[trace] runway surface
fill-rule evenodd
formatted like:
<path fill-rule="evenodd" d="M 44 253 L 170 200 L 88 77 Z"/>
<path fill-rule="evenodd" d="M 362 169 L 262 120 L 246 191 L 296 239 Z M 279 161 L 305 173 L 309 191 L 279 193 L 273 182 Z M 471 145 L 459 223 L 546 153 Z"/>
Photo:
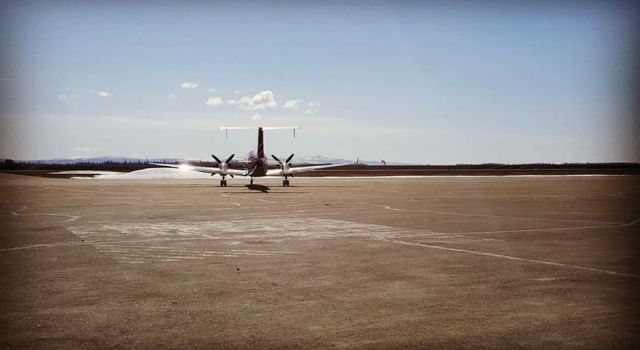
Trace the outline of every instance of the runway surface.
<path fill-rule="evenodd" d="M 294 178 L 290 188 L 279 187 L 280 179 L 257 179 L 258 186 L 245 187 L 246 180 L 229 180 L 230 187 L 216 187 L 216 179 L 137 180 L 84 180 L 41 178 L 0 174 L 2 347 L 11 348 L 379 348 L 621 348 L 638 342 L 640 294 L 639 179 L 633 176 L 545 177 L 470 177 L 338 179 Z"/>

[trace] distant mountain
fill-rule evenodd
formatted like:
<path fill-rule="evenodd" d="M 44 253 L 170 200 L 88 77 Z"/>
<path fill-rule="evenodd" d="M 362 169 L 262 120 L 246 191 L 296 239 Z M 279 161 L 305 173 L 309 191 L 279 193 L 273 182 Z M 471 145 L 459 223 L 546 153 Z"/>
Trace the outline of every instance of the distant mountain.
<path fill-rule="evenodd" d="M 314 156 L 310 156 L 294 157 L 294 162 L 299 163 L 321 164 L 330 163 L 351 163 L 355 164 L 356 160 L 351 160 L 336 158 L 332 158 L 319 155 Z M 358 164 L 373 165 L 381 165 L 381 161 L 363 160 L 358 160 Z M 386 165 L 406 165 L 406 163 L 402 163 L 396 162 L 386 161 Z"/>
<path fill-rule="evenodd" d="M 311 164 L 342 163 L 356 163 L 352 160 L 343 159 L 339 158 L 333 158 L 317 155 L 315 156 L 303 156 L 299 157 L 295 156 L 293 160 L 294 163 L 307 163 Z"/>
<path fill-rule="evenodd" d="M 176 163 L 184 161 L 184 159 L 176 158 L 137 158 L 117 156 L 104 156 L 100 157 L 72 158 L 41 159 L 37 160 L 21 160 L 16 162 L 42 164 L 54 164 L 58 165 L 79 164 L 126 163 L 155 163 Z M 314 164 L 331 164 L 344 163 L 355 164 L 357 160 L 351 160 L 339 158 L 334 158 L 318 155 L 313 156 L 308 156 L 294 157 L 293 162 L 297 164 L 301 163 Z M 368 165 L 380 165 L 382 161 L 360 160 L 357 163 Z M 387 160 L 386 165 L 406 165 L 406 163 L 391 162 Z M 247 159 L 235 158 L 240 162 Z M 208 159 L 203 161 L 209 161 Z M 197 161 L 197 159 L 192 160 Z"/>
<path fill-rule="evenodd" d="M 17 162 L 41 164 L 57 164 L 59 165 L 88 163 L 89 164 L 114 163 L 143 163 L 147 162 L 147 158 L 135 158 L 116 156 L 105 156 L 101 157 L 75 158 L 61 158 L 51 159 L 29 160 L 21 160 Z M 149 158 L 148 162 L 161 162 L 172 163 L 180 161 L 180 159 L 174 158 Z"/>

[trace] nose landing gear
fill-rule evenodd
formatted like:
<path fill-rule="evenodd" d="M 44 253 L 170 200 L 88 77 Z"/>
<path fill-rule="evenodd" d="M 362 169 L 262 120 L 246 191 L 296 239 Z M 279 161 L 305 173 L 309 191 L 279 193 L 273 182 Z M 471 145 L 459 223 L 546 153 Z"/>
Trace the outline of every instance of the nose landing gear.
<path fill-rule="evenodd" d="M 283 180 L 282 186 L 285 187 L 289 187 L 290 185 L 290 181 L 285 177 Z"/>

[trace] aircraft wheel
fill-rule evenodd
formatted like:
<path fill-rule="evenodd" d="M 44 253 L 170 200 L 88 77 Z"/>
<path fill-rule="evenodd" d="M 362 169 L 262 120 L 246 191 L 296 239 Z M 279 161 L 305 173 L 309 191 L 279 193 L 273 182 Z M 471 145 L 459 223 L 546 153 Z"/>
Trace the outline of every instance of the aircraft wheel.
<path fill-rule="evenodd" d="M 250 185 L 253 185 L 253 179 L 250 179 Z"/>

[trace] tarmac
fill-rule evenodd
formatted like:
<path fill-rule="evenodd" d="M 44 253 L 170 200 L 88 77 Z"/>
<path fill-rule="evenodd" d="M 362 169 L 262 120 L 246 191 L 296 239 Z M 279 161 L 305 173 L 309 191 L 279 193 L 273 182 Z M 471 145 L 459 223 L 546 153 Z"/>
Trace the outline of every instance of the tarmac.
<path fill-rule="evenodd" d="M 640 184 L 638 176 L 569 176 L 373 178 L 293 178 L 290 187 L 281 187 L 280 179 L 256 179 L 256 186 L 246 186 L 247 179 L 229 179 L 229 187 L 217 187 L 217 179 L 133 180 L 89 180 L 45 178 L 0 174 L 1 348 L 204 348 L 332 348 L 396 349 L 401 348 L 556 348 L 629 348 L 638 343 L 640 292 Z"/>

